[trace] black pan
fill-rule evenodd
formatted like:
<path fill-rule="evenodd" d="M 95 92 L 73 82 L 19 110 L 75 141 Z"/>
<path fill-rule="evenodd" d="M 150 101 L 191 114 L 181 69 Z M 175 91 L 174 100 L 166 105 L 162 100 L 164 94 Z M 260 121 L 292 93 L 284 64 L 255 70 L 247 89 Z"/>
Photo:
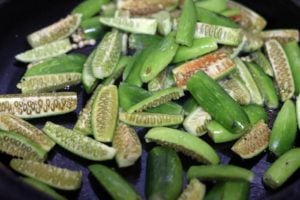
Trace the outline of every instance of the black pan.
<path fill-rule="evenodd" d="M 51 23 L 56 21 L 69 13 L 72 8 L 81 1 L 75 0 L 0 0 L 0 94 L 11 93 L 18 93 L 16 85 L 25 71 L 25 65 L 16 62 L 14 57 L 17 54 L 30 48 L 26 41 L 26 35 Z M 268 167 L 272 159 L 265 153 L 249 161 L 243 161 L 229 151 L 230 144 L 223 144 L 221 145 L 214 145 L 217 149 L 223 163 L 227 163 L 236 164 L 252 170 L 256 175 L 251 187 L 250 199 L 300 199 L 300 174 L 298 171 L 280 190 L 274 191 L 266 189 L 262 183 L 261 178 L 264 172 Z M 267 28 L 300 28 L 300 2 L 297 0 L 292 1 L 288 0 L 243 0 L 241 2 L 263 15 L 269 23 Z M 59 192 L 71 199 L 110 199 L 108 195 L 90 175 L 86 167 L 92 163 L 71 154 L 59 147 L 55 147 L 55 149 L 50 153 L 48 161 L 52 164 L 70 169 L 83 171 L 84 176 L 82 188 L 75 192 Z M 46 196 L 23 184 L 18 180 L 16 175 L 7 168 L 10 157 L 0 154 L 0 199 L 48 199 Z M 143 157 L 133 166 L 126 169 L 118 169 L 113 161 L 104 163 L 114 168 L 130 182 L 134 185 L 135 189 L 144 197 L 144 190 L 145 170 L 147 155 L 147 151 L 152 148 L 152 145 L 143 143 Z M 67 127 L 72 127 L 76 119 L 78 113 L 87 100 L 88 96 L 82 92 L 81 86 L 69 89 L 78 92 L 79 100 L 78 110 L 76 112 L 62 116 L 52 117 L 29 121 L 38 127 L 42 127 L 47 120 L 49 120 Z M 192 164 L 198 164 L 182 156 L 181 156 L 185 171 Z M 84 54 L 90 52 L 91 48 L 87 48 L 80 50 Z M 139 135 L 142 141 L 145 131 L 140 131 Z M 275 112 L 269 112 L 271 119 L 274 118 Z M 209 138 L 204 138 L 209 142 Z"/>

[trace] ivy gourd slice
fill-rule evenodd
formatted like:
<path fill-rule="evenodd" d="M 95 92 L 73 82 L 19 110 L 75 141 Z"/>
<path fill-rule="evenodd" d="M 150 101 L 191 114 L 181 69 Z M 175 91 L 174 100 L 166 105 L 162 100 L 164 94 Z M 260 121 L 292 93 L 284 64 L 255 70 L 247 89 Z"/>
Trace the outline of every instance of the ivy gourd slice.
<path fill-rule="evenodd" d="M 74 133 L 73 131 L 51 122 L 47 122 L 44 127 L 43 130 L 47 135 L 59 145 L 71 152 L 86 159 L 97 161 L 109 160 L 114 158 L 113 157 L 115 156 L 116 150 L 113 148 L 99 142 L 81 134 Z"/>

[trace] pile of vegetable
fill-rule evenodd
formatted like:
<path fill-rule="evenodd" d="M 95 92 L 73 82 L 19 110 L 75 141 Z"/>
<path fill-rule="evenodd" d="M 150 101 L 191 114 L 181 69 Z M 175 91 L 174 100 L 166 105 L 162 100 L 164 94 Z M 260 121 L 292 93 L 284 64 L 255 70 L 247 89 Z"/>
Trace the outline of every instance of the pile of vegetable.
<path fill-rule="evenodd" d="M 47 164 L 47 154 L 57 145 L 74 154 L 88 160 L 97 161 L 115 160 L 115 167 L 124 168 L 134 165 L 142 154 L 142 143 L 152 143 L 158 145 L 149 150 L 146 171 L 145 194 L 138 194 L 128 182 L 112 168 L 99 163 L 88 166 L 89 170 L 113 199 L 141 199 L 143 195 L 148 199 L 184 200 L 203 199 L 247 199 L 251 184 L 255 175 L 252 171 L 239 166 L 222 163 L 213 144 L 232 142 L 231 151 L 246 161 L 264 153 L 275 157 L 274 161 L 261 177 L 265 185 L 273 189 L 281 187 L 300 166 L 300 149 L 294 145 L 300 122 L 300 74 L 299 31 L 290 29 L 264 30 L 267 21 L 254 11 L 236 2 L 228 0 L 121 0 L 114 2 L 107 0 L 84 0 L 65 18 L 27 36 L 31 49 L 15 56 L 16 60 L 28 64 L 26 72 L 17 86 L 22 93 L 0 95 L 0 151 L 12 156 L 10 167 L 24 176 L 21 180 L 56 199 L 66 199 L 55 190 L 78 190 L 81 186 L 83 173 Z M 64 90 L 67 86 L 81 84 L 90 98 L 80 113 L 72 130 L 48 121 L 41 130 L 31 124 L 29 119 L 60 115 L 72 112 L 77 109 L 77 93 Z M 185 174 L 178 153 L 194 160 L 197 165 L 190 166 Z M 73 51 L 88 45 L 96 46 L 88 55 L 78 54 Z M 279 110 L 274 123 L 269 123 L 267 110 Z M 143 127 L 147 132 L 144 137 L 136 131 Z M 213 186 L 206 192 L 206 182 L 212 182 Z M 185 176 L 189 183 L 184 187 L 183 180 Z"/>

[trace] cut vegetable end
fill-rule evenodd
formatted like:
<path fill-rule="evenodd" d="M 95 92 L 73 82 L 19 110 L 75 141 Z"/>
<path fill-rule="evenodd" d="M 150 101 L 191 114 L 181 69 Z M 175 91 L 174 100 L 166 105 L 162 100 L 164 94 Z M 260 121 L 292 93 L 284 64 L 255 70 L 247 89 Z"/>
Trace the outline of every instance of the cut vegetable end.
<path fill-rule="evenodd" d="M 197 136 L 201 136 L 205 134 L 207 131 L 207 123 L 211 120 L 211 116 L 200 107 L 198 107 L 198 108 L 188 115 L 185 119 L 183 123 L 183 125 L 186 131 L 192 134 Z"/>
<path fill-rule="evenodd" d="M 82 15 L 80 14 L 72 14 L 61 20 L 53 24 L 33 33 L 27 36 L 27 39 L 31 46 L 35 48 L 42 45 L 53 42 L 54 41 L 66 38 L 70 35 L 79 27 L 81 20 Z"/>
<path fill-rule="evenodd" d="M 133 165 L 137 159 L 141 156 L 142 152 L 142 147 L 139 139 L 135 130 L 127 125 L 122 123 L 119 123 L 116 129 L 112 145 L 116 150 L 116 160 L 119 167 L 127 167 Z"/>
<path fill-rule="evenodd" d="M 204 199 L 204 198 L 206 191 L 206 186 L 202 183 L 196 179 L 194 178 L 192 179 L 191 179 L 189 183 L 178 199 L 179 200 L 193 200 L 200 199 L 200 200 Z"/>
<path fill-rule="evenodd" d="M 79 188 L 81 186 L 82 174 L 81 172 L 73 171 L 66 169 L 60 168 L 50 165 L 34 161 L 29 161 L 17 159 L 12 159 L 10 163 L 10 165 L 12 168 L 20 173 L 30 177 L 38 180 L 46 184 L 59 189 L 66 190 L 75 190 Z"/>
<path fill-rule="evenodd" d="M 0 95 L 0 112 L 8 113 L 14 115 L 18 116 L 18 117 L 27 119 L 32 118 L 36 118 L 63 114 L 71 112 L 75 110 L 77 106 L 77 97 L 76 93 L 72 92 L 59 92 L 55 93 L 50 93 L 28 94 L 12 94 Z"/>
<path fill-rule="evenodd" d="M 20 83 L 17 84 L 17 87 L 22 90 L 23 95 L 24 94 L 31 94 L 36 93 L 49 92 L 61 89 L 63 89 L 66 87 L 78 84 L 80 83 L 82 78 L 81 73 L 63 73 L 59 74 L 54 74 L 42 75 L 26 77 L 23 78 Z"/>
<path fill-rule="evenodd" d="M 93 103 L 92 114 L 92 123 L 93 133 L 96 140 L 103 142 L 110 142 L 113 140 L 114 132 L 116 125 L 117 118 L 118 114 L 118 92 L 117 87 L 113 85 L 108 85 L 110 86 L 105 86 L 101 88 L 101 89 L 97 95 Z"/>
<path fill-rule="evenodd" d="M 92 68 L 93 74 L 96 78 L 101 79 L 105 78 L 112 74 L 112 73 L 116 67 L 120 58 L 122 49 L 122 44 L 121 33 L 115 30 L 107 33 L 96 48 L 94 57 L 92 61 Z"/>
<path fill-rule="evenodd" d="M 109 160 L 114 158 L 116 151 L 115 149 L 81 134 L 76 133 L 71 130 L 64 128 L 63 126 L 57 125 L 51 122 L 47 122 L 43 129 L 44 132 L 59 145 L 71 152 L 86 159 L 97 161 Z"/>
<path fill-rule="evenodd" d="M 266 148 L 267 148 L 269 142 L 269 138 L 271 131 L 266 124 L 262 121 L 260 121 L 247 133 L 243 136 L 233 145 L 231 149 L 242 158 L 244 159 L 248 159 L 252 158 L 260 153 Z"/>
<path fill-rule="evenodd" d="M 283 101 L 285 101 L 289 99 L 294 95 L 295 89 L 294 81 L 289 63 L 285 53 L 282 47 L 278 41 L 274 40 L 270 40 L 265 43 L 265 47 L 274 72 L 277 85 L 278 86 L 282 102 Z"/>
<path fill-rule="evenodd" d="M 72 49 L 72 46 L 68 38 L 63 40 L 55 41 L 51 43 L 40 46 L 36 48 L 32 49 L 20 54 L 16 55 L 15 58 L 20 61 L 23 62 L 27 63 L 32 62 L 36 62 L 42 60 L 59 56 L 66 53 Z"/>
<path fill-rule="evenodd" d="M 225 181 L 223 180 L 239 180 L 243 181 L 252 182 L 254 177 L 254 173 L 251 171 L 244 168 L 232 165 L 203 165 L 201 166 L 194 166 L 190 167 L 187 173 L 187 179 L 189 180 L 193 178 L 197 178 L 200 180 Z"/>

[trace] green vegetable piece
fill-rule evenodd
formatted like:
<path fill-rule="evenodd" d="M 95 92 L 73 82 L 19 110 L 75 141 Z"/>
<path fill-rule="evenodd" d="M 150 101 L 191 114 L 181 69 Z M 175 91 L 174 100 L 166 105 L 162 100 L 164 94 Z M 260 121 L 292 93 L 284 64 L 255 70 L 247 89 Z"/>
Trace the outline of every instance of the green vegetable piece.
<path fill-rule="evenodd" d="M 100 39 L 103 37 L 107 28 L 102 24 L 101 24 L 99 20 L 99 16 L 97 16 L 90 18 L 86 19 L 81 22 L 80 26 L 83 31 L 84 35 L 84 38 L 91 39 L 99 40 Z"/>
<path fill-rule="evenodd" d="M 182 131 L 177 130 L 169 128 L 161 127 L 156 128 L 151 128 L 145 136 L 146 142 L 154 142 L 159 144 L 163 146 L 167 146 L 181 152 L 186 155 L 191 157 L 199 162 L 206 164 L 215 164 L 219 163 L 219 158 L 214 149 L 208 144 L 203 140 L 195 136 Z"/>
<path fill-rule="evenodd" d="M 262 31 L 260 34 L 260 35 L 265 41 L 269 40 L 274 39 L 281 43 L 282 44 L 289 43 L 287 42 L 295 41 L 299 42 L 299 33 L 298 29 L 277 29 L 273 30 Z"/>
<path fill-rule="evenodd" d="M 194 36 L 196 38 L 210 37 L 215 39 L 217 43 L 224 44 L 224 45 L 237 46 L 242 42 L 243 37 L 242 30 L 238 28 L 231 28 L 223 26 L 207 24 L 208 23 L 202 23 L 198 22 L 196 25 L 196 30 Z"/>
<path fill-rule="evenodd" d="M 127 181 L 116 172 L 113 170 L 103 165 L 97 164 L 93 164 L 95 165 L 91 165 L 88 167 L 90 171 L 96 178 L 104 189 L 107 190 L 107 191 L 114 200 L 121 200 L 125 199 L 132 200 L 136 200 L 141 199 L 141 198 Z"/>
<path fill-rule="evenodd" d="M 116 86 L 114 85 L 108 85 L 110 86 L 105 86 L 101 88 L 96 97 L 94 100 L 92 110 L 92 124 L 93 134 L 96 140 L 103 142 L 110 142 L 113 140 L 114 132 L 116 125 L 118 114 L 118 91 Z"/>
<path fill-rule="evenodd" d="M 148 47 L 140 52 L 138 52 L 133 56 L 135 56 L 134 60 L 132 64 L 128 70 L 124 70 L 126 71 L 126 75 L 124 72 L 123 76 L 126 79 L 122 79 L 127 83 L 128 83 L 141 87 L 143 83 L 141 78 L 140 75 L 143 64 L 147 58 L 149 54 L 149 53 L 153 51 L 155 47 L 155 45 L 152 45 Z"/>
<path fill-rule="evenodd" d="M 93 134 L 91 118 L 92 110 L 93 103 L 98 93 L 104 85 L 100 85 L 99 84 L 90 98 L 87 102 L 85 106 L 80 112 L 77 120 L 74 126 L 74 130 L 81 133 L 85 135 L 91 135 Z"/>
<path fill-rule="evenodd" d="M 255 32 L 259 32 L 265 28 L 267 24 L 266 20 L 261 16 L 257 13 L 245 6 L 235 1 L 233 1 L 229 0 L 227 3 L 227 7 L 231 9 L 237 9 L 240 11 L 238 16 L 239 16 L 240 19 L 239 22 L 240 25 L 247 30 Z"/>
<path fill-rule="evenodd" d="M 211 116 L 200 107 L 198 107 L 186 117 L 183 123 L 183 125 L 185 129 L 187 132 L 197 136 L 201 136 L 205 134 L 207 131 L 206 124 L 211 120 Z"/>
<path fill-rule="evenodd" d="M 220 12 L 226 9 L 227 8 L 226 3 L 228 1 L 224 0 L 201 0 L 196 2 L 196 7 L 200 7 L 214 12 Z"/>
<path fill-rule="evenodd" d="M 201 166 L 191 166 L 188 171 L 187 174 L 187 179 L 190 180 L 193 178 L 196 178 L 203 181 L 208 180 L 237 180 L 243 181 L 252 182 L 254 177 L 254 173 L 244 168 L 232 165 L 203 165 Z"/>
<path fill-rule="evenodd" d="M 156 107 L 172 100 L 176 100 L 185 95 L 182 89 L 173 87 L 175 88 L 170 88 L 161 90 L 157 92 L 153 93 L 153 95 L 141 101 L 135 105 L 131 107 L 127 110 L 128 113 L 139 112 L 143 111 L 149 108 Z"/>
<path fill-rule="evenodd" d="M 41 148 L 47 152 L 51 150 L 55 144 L 55 143 L 40 130 L 34 126 L 24 120 L 21 119 L 13 115 L 8 114 L 4 113 L 0 113 L 0 129 L 4 131 L 17 133 L 25 137 L 30 140 L 34 143 L 38 144 Z"/>
<path fill-rule="evenodd" d="M 207 23 L 207 24 L 218 25 L 233 28 L 239 28 L 239 25 L 235 23 L 235 22 L 230 19 L 219 14 L 208 10 L 200 7 L 196 7 L 197 21 Z"/>
<path fill-rule="evenodd" d="M 110 2 L 110 0 L 87 0 L 82 2 L 73 9 L 71 13 L 73 14 L 77 13 L 82 15 L 82 19 L 86 19 L 91 17 L 98 13 L 100 10 L 102 5 L 106 4 Z"/>
<path fill-rule="evenodd" d="M 108 26 L 119 29 L 123 31 L 130 32 L 130 33 L 145 34 L 153 35 L 156 33 L 157 27 L 157 22 L 155 19 L 141 18 L 134 18 L 116 17 L 112 18 L 106 17 L 100 17 L 100 22 L 105 25 Z"/>
<path fill-rule="evenodd" d="M 92 63 L 95 55 L 95 51 L 93 51 L 88 57 L 86 61 L 83 66 L 82 75 L 82 81 L 84 90 L 88 93 L 88 94 L 92 92 L 96 86 L 98 82 L 97 78 L 94 76 L 93 72 Z"/>
<path fill-rule="evenodd" d="M 229 56 L 228 52 L 227 52 L 223 50 L 219 50 L 200 57 L 185 63 L 177 67 L 172 70 L 174 77 L 174 79 L 178 87 L 180 87 L 186 89 L 186 84 L 190 77 L 199 71 L 203 71 L 207 74 L 214 79 L 219 79 L 225 76 L 231 72 L 235 69 L 235 64 L 231 58 Z"/>
<path fill-rule="evenodd" d="M 218 122 L 232 133 L 244 133 L 248 130 L 250 125 L 249 120 L 246 114 L 238 103 L 233 100 L 223 89 L 222 87 L 202 71 L 200 71 L 190 78 L 187 84 L 188 89 L 192 95 L 202 108 L 212 116 L 212 118 Z M 209 99 L 209 101 L 206 100 Z"/>
<path fill-rule="evenodd" d="M 127 111 L 129 108 L 143 100 L 151 96 L 151 93 L 144 89 L 134 85 L 127 83 L 121 82 L 123 83 L 120 83 L 118 91 L 119 101 L 120 106 L 123 110 Z"/>
<path fill-rule="evenodd" d="M 179 47 L 177 52 L 173 60 L 174 63 L 178 63 L 184 61 L 198 57 L 211 52 L 217 49 L 218 47 L 216 42 L 215 39 L 211 38 L 207 37 L 209 38 L 204 38 L 194 39 L 191 47 L 181 46 Z"/>
<path fill-rule="evenodd" d="M 196 26 L 197 15 L 195 6 L 193 0 L 185 0 L 183 8 L 179 19 L 176 36 L 176 41 L 179 45 L 180 44 L 187 46 L 192 46 L 193 42 L 194 35 Z"/>
<path fill-rule="evenodd" d="M 139 157 L 141 157 L 142 152 L 142 148 L 141 143 L 137 134 L 135 130 L 127 125 L 122 123 L 119 123 L 115 131 L 115 134 L 113 140 L 112 145 L 116 150 L 116 161 L 119 167 L 127 167 L 133 165 Z"/>
<path fill-rule="evenodd" d="M 47 122 L 44 127 L 43 130 L 47 135 L 59 145 L 71 152 L 86 159 L 97 161 L 109 160 L 113 158 L 115 156 L 116 150 L 113 148 L 99 142 L 81 134 L 74 133 L 73 131 L 65 128 L 59 125 L 57 125 L 51 122 Z"/>
<path fill-rule="evenodd" d="M 64 40 L 60 40 L 49 43 L 24 52 L 25 53 L 21 53 L 15 56 L 16 59 L 22 62 L 34 62 L 54 57 L 59 56 L 68 52 L 71 50 L 72 50 L 72 46 L 69 40 L 70 39 L 62 39 Z"/>
<path fill-rule="evenodd" d="M 158 32 L 162 35 L 166 35 L 170 33 L 172 30 L 172 23 L 170 13 L 167 11 L 161 11 L 159 12 L 152 15 L 152 16 L 156 21 L 157 19 L 157 28 Z"/>
<path fill-rule="evenodd" d="M 264 100 L 257 85 L 253 77 L 247 67 L 240 58 L 235 58 L 234 60 L 236 64 L 238 73 L 238 75 L 242 80 L 245 84 L 249 91 L 251 96 L 251 102 L 258 105 L 263 105 L 264 101 Z"/>
<path fill-rule="evenodd" d="M 166 148 L 160 147 L 155 147 L 150 151 L 147 162 L 146 181 L 145 191 L 147 199 L 161 199 L 170 200 L 178 198 L 182 187 L 183 179 L 183 172 L 182 165 L 180 159 L 174 150 Z"/>
<path fill-rule="evenodd" d="M 264 72 L 262 68 L 253 63 L 247 63 L 248 68 L 257 84 L 258 87 L 263 97 L 268 108 L 277 108 L 279 105 L 279 100 L 276 91 L 276 89 L 271 78 L 267 76 Z"/>
<path fill-rule="evenodd" d="M 53 24 L 35 32 L 27 36 L 27 39 L 30 45 L 34 48 L 56 41 L 66 38 L 72 34 L 79 26 L 81 22 L 81 17 L 83 17 L 79 14 L 72 14 L 74 15 L 69 15 L 65 18 L 57 22 L 53 23 Z"/>
<path fill-rule="evenodd" d="M 92 64 L 93 73 L 96 78 L 101 79 L 105 78 L 112 74 L 112 73 L 117 65 L 121 54 L 122 45 L 121 44 L 121 33 L 117 31 L 113 31 L 107 33 L 102 40 L 95 50 L 95 54 L 93 59 Z"/>
<path fill-rule="evenodd" d="M 119 120 L 125 123 L 133 126 L 144 127 L 151 127 L 166 126 L 177 125 L 182 123 L 183 121 L 183 116 L 178 114 L 170 114 L 150 113 L 144 113 L 146 112 L 138 113 L 131 113 L 133 114 L 123 112 L 119 114 Z"/>
<path fill-rule="evenodd" d="M 128 41 L 129 43 L 129 48 L 132 49 L 141 50 L 153 44 L 160 42 L 162 39 L 162 37 L 157 35 L 153 35 L 139 34 L 130 34 Z"/>
<path fill-rule="evenodd" d="M 300 50 L 297 42 L 296 41 L 292 41 L 288 43 L 283 45 L 283 47 L 284 49 L 290 65 L 293 77 L 295 88 L 295 95 L 299 95 L 300 93 L 300 76 L 299 78 L 300 70 Z"/>
<path fill-rule="evenodd" d="M 120 4 L 119 8 L 123 10 L 129 11 L 131 15 L 147 15 L 151 14 L 156 13 L 162 10 L 167 10 L 169 11 L 175 9 L 178 5 L 178 0 L 163 0 L 165 1 L 157 0 L 144 0 L 140 1 L 132 0 L 128 0 L 124 1 L 121 1 Z"/>
<path fill-rule="evenodd" d="M 220 84 L 231 97 L 240 104 L 243 105 L 247 105 L 250 103 L 251 99 L 251 97 L 249 91 L 244 84 L 239 78 L 235 77 L 233 77 L 233 78 L 219 82 Z"/>
<path fill-rule="evenodd" d="M 169 67 L 167 68 L 161 72 L 153 79 L 148 83 L 148 90 L 152 92 L 158 91 L 164 89 L 170 88 L 175 86 L 175 82 L 172 73 L 172 67 Z"/>
<path fill-rule="evenodd" d="M 191 97 L 185 101 L 183 105 L 183 109 L 184 109 L 186 115 L 190 114 L 191 113 L 196 110 L 199 106 L 195 99 Z"/>
<path fill-rule="evenodd" d="M 250 121 L 251 125 L 253 125 L 257 123 L 258 121 L 262 120 L 267 123 L 268 121 L 268 114 L 263 107 L 257 105 L 249 104 L 251 105 L 247 105 L 243 106 L 243 109 L 246 113 Z"/>
<path fill-rule="evenodd" d="M 53 189 L 45 184 L 41 182 L 31 178 L 21 178 L 22 181 L 26 184 L 27 184 L 41 192 L 44 193 L 50 197 L 56 200 L 66 200 L 68 199 L 58 193 Z"/>
<path fill-rule="evenodd" d="M 251 54 L 251 57 L 255 63 L 263 69 L 266 74 L 272 77 L 274 76 L 274 74 L 271 64 L 264 54 L 260 51 L 256 51 Z"/>
<path fill-rule="evenodd" d="M 259 154 L 263 151 L 268 147 L 269 140 L 269 136 L 271 131 L 268 127 L 263 121 L 260 121 L 254 125 L 249 132 L 244 135 L 232 146 L 231 150 L 238 154 L 241 158 L 245 159 L 249 159 L 254 157 Z"/>
<path fill-rule="evenodd" d="M 296 137 L 297 132 L 297 128 L 296 109 L 294 104 L 291 100 L 287 100 L 282 107 L 277 116 L 273 125 L 269 146 L 269 150 L 277 156 L 279 156 L 291 149 L 293 147 Z"/>
<path fill-rule="evenodd" d="M 212 200 L 216 199 L 229 200 L 233 199 L 242 200 L 247 200 L 248 198 L 250 188 L 250 184 L 246 181 L 228 181 L 224 182 L 218 183 L 208 192 L 207 196 L 205 196 L 205 200 Z"/>
<path fill-rule="evenodd" d="M 297 114 L 298 128 L 299 130 L 300 128 L 300 96 L 298 96 L 297 99 L 296 104 Z"/>
<path fill-rule="evenodd" d="M 291 69 L 289 64 L 288 59 L 284 51 L 284 50 L 278 41 L 274 40 L 270 40 L 266 42 L 265 43 L 265 47 L 267 54 L 272 66 L 274 72 L 275 78 L 279 91 L 281 98 L 282 101 L 285 101 L 289 99 L 294 95 L 295 91 L 295 86 Z"/>
<path fill-rule="evenodd" d="M 299 162 L 300 148 L 295 148 L 288 151 L 278 158 L 266 171 L 263 177 L 263 182 L 269 187 L 273 189 L 276 189 L 283 185 L 290 177 L 293 174 L 299 169 L 300 164 Z"/>
<path fill-rule="evenodd" d="M 10 163 L 10 167 L 14 169 L 16 171 L 24 175 L 25 175 L 42 182 L 48 185 L 58 189 L 65 190 L 76 190 L 80 187 L 82 179 L 82 172 L 76 171 L 72 171 L 64 168 L 60 168 L 52 165 L 46 164 L 40 162 L 28 160 L 14 159 L 12 159 Z"/>
<path fill-rule="evenodd" d="M 165 37 L 162 41 L 157 44 L 153 46 L 153 48 L 149 53 L 145 60 L 140 64 L 142 65 L 140 73 L 140 77 L 143 82 L 148 82 L 150 81 L 157 76 L 160 72 L 164 70 L 173 59 L 176 53 L 178 48 L 178 44 L 176 44 L 174 35 L 175 34 L 171 33 Z"/>
<path fill-rule="evenodd" d="M 104 85 L 109 85 L 114 84 L 116 80 L 120 77 L 128 64 L 132 64 L 132 60 L 135 59 L 129 56 L 122 56 L 119 61 L 116 67 L 111 75 L 105 79 L 102 83 Z"/>
<path fill-rule="evenodd" d="M 61 74 L 68 73 L 81 73 L 83 68 L 83 65 L 86 59 L 85 55 L 79 54 L 71 54 L 67 55 L 64 55 L 46 60 L 42 62 L 37 64 L 30 68 L 26 70 L 26 72 L 24 75 L 24 77 L 36 76 L 41 75 L 58 74 L 63 73 Z"/>
<path fill-rule="evenodd" d="M 48 116 L 59 115 L 71 112 L 75 110 L 77 106 L 77 97 L 76 93 L 72 92 L 58 92 L 56 93 L 50 93 L 28 94 L 10 94 L 0 95 L 0 112 L 8 113 L 25 119 L 45 117 Z"/>
<path fill-rule="evenodd" d="M 189 183 L 178 199 L 179 200 L 203 200 L 205 195 L 206 190 L 206 186 L 202 183 L 196 179 L 191 179 Z"/>
<path fill-rule="evenodd" d="M 8 132 L 0 131 L 0 151 L 12 156 L 29 160 L 35 160 L 44 161 L 46 158 L 47 154 L 48 153 L 44 150 L 37 144 L 31 140 L 26 138 L 25 136 L 12 132 Z"/>
<path fill-rule="evenodd" d="M 216 143 L 222 143 L 229 142 L 235 140 L 239 138 L 243 135 L 243 133 L 235 134 L 234 134 L 230 132 L 217 122 L 213 120 L 209 122 L 208 122 L 207 126 L 208 134 L 212 140 Z"/>
<path fill-rule="evenodd" d="M 23 94 L 31 94 L 38 93 L 49 92 L 61 89 L 63 89 L 68 86 L 79 84 L 81 81 L 82 77 L 81 73 L 60 73 L 58 74 L 39 75 L 35 76 L 23 77 L 21 81 L 17 84 L 17 88 L 21 89 Z"/>

